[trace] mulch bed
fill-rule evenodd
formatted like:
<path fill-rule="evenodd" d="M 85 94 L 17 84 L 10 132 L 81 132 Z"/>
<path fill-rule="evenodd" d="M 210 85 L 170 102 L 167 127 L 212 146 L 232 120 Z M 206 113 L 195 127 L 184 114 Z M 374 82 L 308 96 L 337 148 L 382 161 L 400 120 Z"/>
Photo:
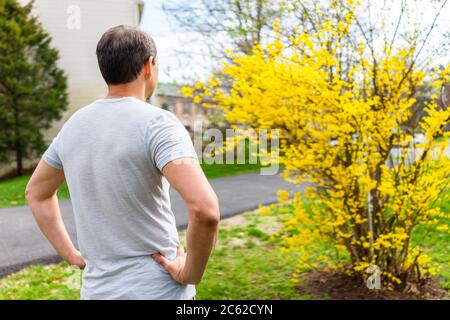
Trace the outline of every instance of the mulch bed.
<path fill-rule="evenodd" d="M 406 300 L 429 299 L 445 300 L 450 298 L 449 292 L 439 287 L 436 281 L 430 281 L 423 290 L 422 294 L 414 294 L 390 290 L 369 290 L 361 281 L 349 276 L 344 273 L 332 272 L 321 270 L 316 270 L 303 273 L 300 277 L 300 284 L 296 288 L 301 295 L 308 295 L 315 299 L 344 300 Z"/>

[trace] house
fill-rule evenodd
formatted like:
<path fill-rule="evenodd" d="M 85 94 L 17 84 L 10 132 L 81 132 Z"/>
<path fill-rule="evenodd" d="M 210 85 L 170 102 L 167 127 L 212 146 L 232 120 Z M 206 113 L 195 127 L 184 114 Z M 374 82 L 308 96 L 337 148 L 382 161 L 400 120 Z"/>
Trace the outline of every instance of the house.
<path fill-rule="evenodd" d="M 191 132 L 199 128 L 199 126 L 208 126 L 208 114 L 212 111 L 202 107 L 198 104 L 194 103 L 192 99 L 183 96 L 180 92 L 182 85 L 170 83 L 159 83 L 157 88 L 150 100 L 151 103 L 174 113 L 180 120 L 186 128 Z"/>

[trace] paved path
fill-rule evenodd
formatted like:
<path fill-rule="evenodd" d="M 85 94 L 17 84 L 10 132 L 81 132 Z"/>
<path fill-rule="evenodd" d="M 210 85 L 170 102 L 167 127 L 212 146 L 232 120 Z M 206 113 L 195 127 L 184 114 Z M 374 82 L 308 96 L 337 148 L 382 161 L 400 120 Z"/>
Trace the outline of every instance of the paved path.
<path fill-rule="evenodd" d="M 0 209 L 0 277 L 7 275 L 31 264 L 38 263 L 50 263 L 60 261 L 54 251 L 38 228 L 32 216 L 31 211 L 27 206 Z M 258 173 L 213 179 L 211 183 L 219 197 L 222 219 L 255 208 L 259 205 L 276 202 L 277 198 L 276 191 L 280 189 L 293 189 L 293 185 L 286 182 L 279 176 L 262 176 Z M 187 216 L 185 207 L 180 197 L 175 191 L 171 190 L 172 207 L 175 215 L 178 229 L 184 229 L 187 224 Z M 71 204 L 68 200 L 59 202 L 65 223 L 73 240 L 77 241 Z M 300 191 L 301 186 L 297 187 Z"/>

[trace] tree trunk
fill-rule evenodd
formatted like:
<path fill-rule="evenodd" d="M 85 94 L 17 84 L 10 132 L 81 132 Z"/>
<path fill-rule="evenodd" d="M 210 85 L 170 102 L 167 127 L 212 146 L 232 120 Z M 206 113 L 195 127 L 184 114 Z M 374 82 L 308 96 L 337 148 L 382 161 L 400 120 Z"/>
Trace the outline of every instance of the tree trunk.
<path fill-rule="evenodd" d="M 16 99 L 13 100 L 14 116 L 14 128 L 15 140 L 16 162 L 16 172 L 18 176 L 22 176 L 23 174 L 23 159 L 22 146 L 20 134 L 19 119 L 19 115 L 17 101 Z"/>
<path fill-rule="evenodd" d="M 17 145 L 16 143 L 16 172 L 18 176 L 22 176 L 23 174 L 23 160 L 21 146 L 19 142 Z"/>

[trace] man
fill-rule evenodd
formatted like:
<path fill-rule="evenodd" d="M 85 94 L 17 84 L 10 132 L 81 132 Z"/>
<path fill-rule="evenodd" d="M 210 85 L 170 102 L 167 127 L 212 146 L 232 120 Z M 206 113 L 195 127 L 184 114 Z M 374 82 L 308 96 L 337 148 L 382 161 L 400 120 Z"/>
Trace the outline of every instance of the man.
<path fill-rule="evenodd" d="M 106 31 L 97 45 L 97 56 L 100 69 L 109 89 L 108 95 L 79 110 L 67 121 L 44 154 L 26 188 L 26 197 L 39 227 L 58 253 L 70 264 L 84 269 L 81 299 L 193 299 L 196 293 L 195 286 L 201 280 L 217 237 L 219 218 L 218 200 L 199 165 L 189 134 L 173 114 L 144 102 L 155 91 L 158 75 L 157 52 L 153 40 L 145 33 L 131 27 L 119 26 Z M 73 245 L 62 221 L 56 191 L 66 178 L 75 215 L 79 252 Z M 174 216 L 170 208 L 169 183 L 179 192 L 188 209 L 187 252 L 180 246 Z"/>

